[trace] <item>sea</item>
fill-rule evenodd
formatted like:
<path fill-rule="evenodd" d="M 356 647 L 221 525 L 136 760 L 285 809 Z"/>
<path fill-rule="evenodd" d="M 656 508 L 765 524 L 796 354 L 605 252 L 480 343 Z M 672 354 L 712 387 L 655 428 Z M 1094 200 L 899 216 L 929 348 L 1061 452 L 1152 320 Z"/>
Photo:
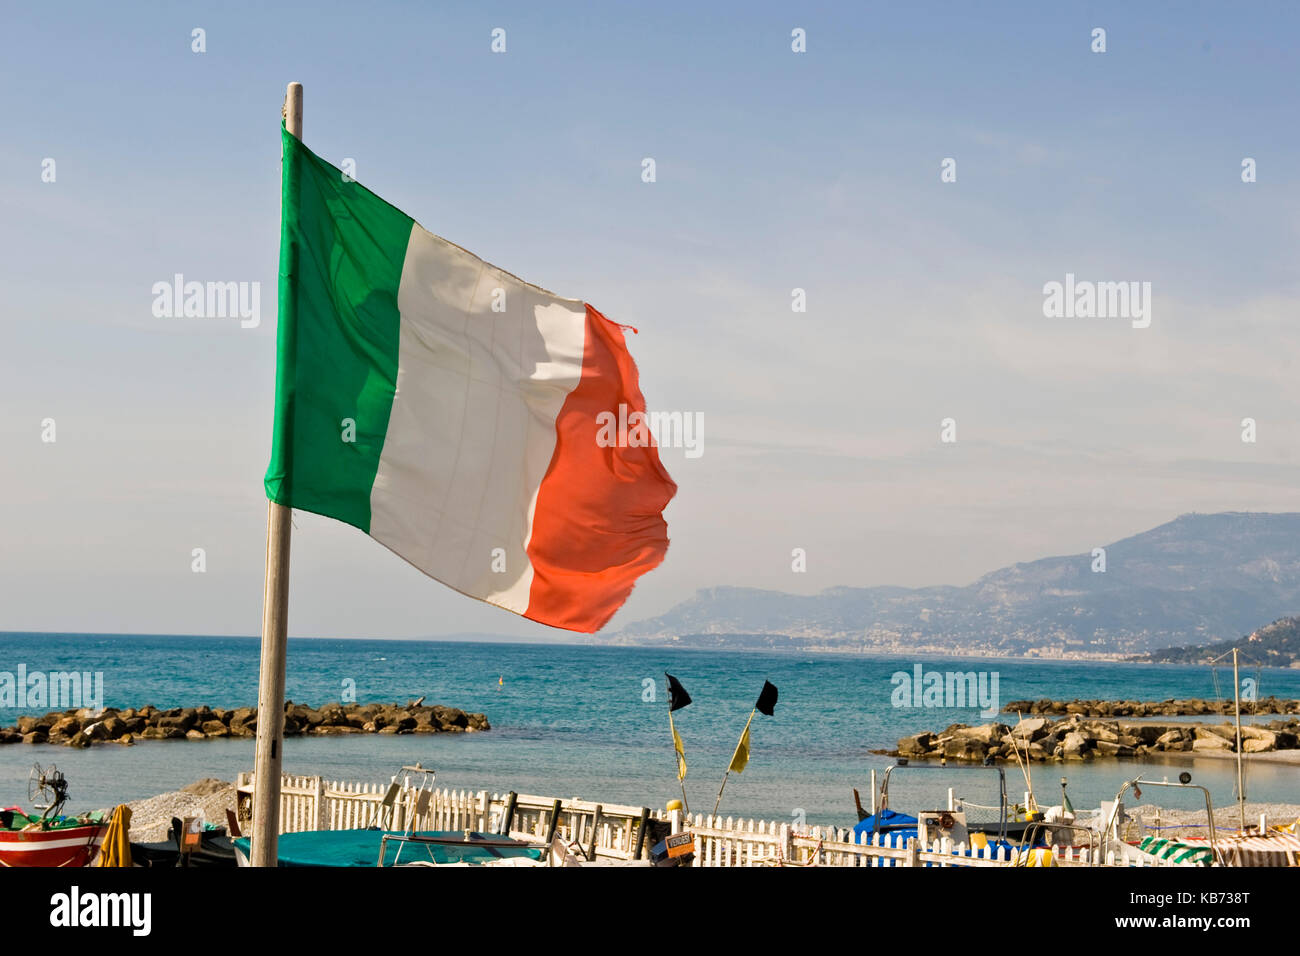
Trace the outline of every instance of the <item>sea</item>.
<path fill-rule="evenodd" d="M 753 716 L 748 766 L 728 777 L 719 812 L 740 817 L 842 825 L 855 823 L 854 788 L 868 804 L 872 769 L 880 773 L 897 761 L 871 751 L 892 749 L 904 734 L 987 721 L 978 707 L 915 706 L 910 694 L 899 694 L 900 674 L 959 671 L 981 674 L 990 693 L 995 675 L 998 700 L 1082 698 L 1148 700 L 1232 697 L 1232 667 L 933 657 L 741 652 L 548 644 L 304 638 L 288 642 L 287 697 L 314 706 L 336 701 L 405 703 L 416 698 L 486 714 L 493 729 L 469 734 L 290 737 L 284 744 L 285 771 L 340 780 L 386 782 L 406 763 L 433 766 L 440 786 L 659 807 L 681 796 L 669 727 L 665 672 L 675 675 L 693 701 L 673 714 L 689 765 L 684 787 L 692 812 L 709 812 L 764 680 L 777 686 L 780 696 L 772 716 Z M 260 641 L 247 637 L 0 633 L 0 679 L 3 673 L 77 671 L 103 675 L 103 707 L 255 706 L 257 698 Z M 28 804 L 27 780 L 33 764 L 55 764 L 70 780 L 70 811 L 93 809 L 154 795 L 209 776 L 229 780 L 254 765 L 254 745 L 249 739 L 141 742 L 130 747 L 104 743 L 82 751 L 61 746 L 0 745 L 0 806 Z M 1097 807 L 1130 779 L 1175 780 L 1184 769 L 1210 790 L 1216 806 L 1235 801 L 1235 760 L 1167 758 L 1033 764 L 1032 785 L 1041 804 L 1058 803 L 1063 784 L 1074 807 Z M 913 764 L 892 772 L 890 804 L 896 809 L 942 807 L 949 789 L 974 805 L 998 805 L 1001 786 L 996 770 Z M 1300 766 L 1247 761 L 1246 797 L 1253 801 L 1300 803 Z M 1242 676 L 1257 694 L 1300 699 L 1300 670 L 1244 668 Z M 1158 791 L 1165 807 L 1204 808 L 1198 792 Z M 1021 800 L 1027 783 L 1015 764 L 1002 765 L 1010 801 Z M 0 727 L 53 707 L 0 707 Z"/>

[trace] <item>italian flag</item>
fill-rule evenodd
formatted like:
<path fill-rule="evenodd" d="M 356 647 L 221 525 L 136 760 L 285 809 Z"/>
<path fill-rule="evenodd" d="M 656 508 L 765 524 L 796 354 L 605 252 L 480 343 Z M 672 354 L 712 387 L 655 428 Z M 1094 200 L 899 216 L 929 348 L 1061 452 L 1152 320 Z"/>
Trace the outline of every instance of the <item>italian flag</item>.
<path fill-rule="evenodd" d="M 582 632 L 598 631 L 624 602 L 639 576 L 659 565 L 669 545 L 663 511 L 677 490 L 653 447 L 607 447 L 598 440 L 598 414 L 646 408 L 622 328 L 582 301 L 562 298 L 515 277 L 437 236 L 327 163 L 283 129 L 283 195 L 274 438 L 265 491 L 275 503 L 341 520 L 365 532 L 426 574 L 459 591 L 544 624 Z"/>

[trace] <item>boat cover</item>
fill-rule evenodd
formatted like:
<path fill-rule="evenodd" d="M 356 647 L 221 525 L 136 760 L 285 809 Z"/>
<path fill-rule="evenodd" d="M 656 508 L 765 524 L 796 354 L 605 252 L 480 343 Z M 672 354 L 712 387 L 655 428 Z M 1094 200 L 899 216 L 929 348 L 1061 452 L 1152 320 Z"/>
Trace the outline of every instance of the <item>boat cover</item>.
<path fill-rule="evenodd" d="M 915 829 L 919 820 L 915 817 L 888 809 L 884 809 L 878 813 L 863 818 L 855 825 L 854 830 L 855 837 L 862 835 L 873 835 L 878 829 L 884 831 L 908 827 L 913 829 L 912 836 L 916 836 Z"/>
<path fill-rule="evenodd" d="M 280 834 L 278 842 L 278 867 L 376 867 L 383 836 L 402 837 L 405 833 L 375 829 L 352 829 L 331 831 L 308 831 Z M 401 844 L 390 840 L 384 864 L 391 866 L 401 849 L 400 862 L 471 863 L 509 857 L 543 858 L 543 849 L 521 843 L 517 846 L 492 846 L 476 845 L 475 841 L 502 841 L 502 836 L 487 833 L 469 832 L 469 841 L 452 844 Z M 419 831 L 415 835 L 465 841 L 466 831 Z M 242 837 L 233 842 L 244 856 L 250 855 L 250 838 Z"/>

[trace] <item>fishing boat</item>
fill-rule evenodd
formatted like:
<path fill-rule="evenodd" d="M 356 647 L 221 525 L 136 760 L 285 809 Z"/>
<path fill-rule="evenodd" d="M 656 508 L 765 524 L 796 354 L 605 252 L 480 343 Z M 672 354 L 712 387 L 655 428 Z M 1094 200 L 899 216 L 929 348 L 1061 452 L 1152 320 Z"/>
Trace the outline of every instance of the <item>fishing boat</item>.
<path fill-rule="evenodd" d="M 1149 865 L 1203 867 L 1300 867 L 1300 823 L 1268 830 L 1247 828 L 1234 832 L 1224 833 L 1216 826 L 1212 802 L 1208 789 L 1191 783 L 1191 773 L 1181 772 L 1178 782 L 1149 780 L 1139 777 L 1124 783 L 1112 803 L 1103 808 L 1103 834 L 1107 839 L 1107 845 L 1119 862 L 1134 865 Z M 1194 828 L 1207 830 L 1205 836 L 1164 836 L 1157 830 L 1145 833 L 1136 840 L 1121 840 L 1119 823 L 1123 815 L 1123 795 L 1131 790 L 1140 799 L 1141 788 L 1151 786 L 1200 791 L 1204 796 L 1207 823 Z M 1169 829 L 1186 829 L 1190 827 L 1176 826 Z"/>
<path fill-rule="evenodd" d="M 955 767 L 922 765 L 913 766 L 902 760 L 897 764 L 886 769 L 877 795 L 873 795 L 875 810 L 868 813 L 855 790 L 855 804 L 860 818 L 854 828 L 855 840 L 904 847 L 910 838 L 926 844 L 941 839 L 969 847 L 1011 851 L 1014 840 L 1019 841 L 1038 815 L 1024 813 L 1025 819 L 1017 820 L 1008 802 L 1005 774 L 1002 768 L 994 766 Z M 948 771 L 964 775 L 980 772 L 997 775 L 998 804 L 985 806 L 961 799 L 951 800 L 946 808 L 920 811 L 914 815 L 897 811 L 891 807 L 890 785 L 896 772 L 903 771 Z"/>
<path fill-rule="evenodd" d="M 68 795 L 66 777 L 54 767 L 44 770 L 38 765 L 34 766 L 29 778 L 28 796 L 31 807 L 42 811 L 41 815 L 30 814 L 15 806 L 0 810 L 0 867 L 87 867 L 96 857 L 108 828 L 108 822 L 102 811 L 73 817 L 60 814 Z"/>

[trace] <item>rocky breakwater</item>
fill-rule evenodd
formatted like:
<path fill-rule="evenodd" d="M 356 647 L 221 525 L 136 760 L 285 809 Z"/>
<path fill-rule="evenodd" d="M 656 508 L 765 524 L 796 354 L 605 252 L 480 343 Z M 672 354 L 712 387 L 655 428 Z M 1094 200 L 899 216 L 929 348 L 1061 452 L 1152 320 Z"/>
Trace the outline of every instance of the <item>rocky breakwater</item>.
<path fill-rule="evenodd" d="M 40 717 L 20 717 L 14 726 L 0 728 L 0 743 L 55 744 L 80 747 L 106 742 L 129 745 L 141 740 L 201 740 L 234 737 L 255 737 L 257 725 L 257 708 L 214 709 L 209 707 L 160 709 L 150 706 L 120 710 L 111 708 L 95 713 L 87 709 L 52 712 Z M 425 706 L 422 698 L 407 704 L 326 704 L 318 709 L 286 701 L 284 734 L 288 736 L 376 733 L 381 734 L 412 734 L 473 732 L 491 729 L 486 716 L 440 705 Z"/>
<path fill-rule="evenodd" d="M 1025 717 L 1013 726 L 996 722 L 973 726 L 955 724 L 940 732 L 925 732 L 902 738 L 890 755 L 910 758 L 973 761 L 1000 760 L 1015 761 L 1018 750 L 1021 759 L 1041 762 L 1136 757 L 1158 753 L 1235 752 L 1235 728 L 1231 725 L 1210 725 L 1142 723 L 1138 724 L 1073 716 L 1055 721 L 1040 716 Z M 1263 726 L 1242 726 L 1242 751 L 1249 754 L 1300 748 L 1300 719 L 1286 721 L 1275 721 Z"/>
<path fill-rule="evenodd" d="M 1224 700 L 1188 699 L 1170 699 L 1162 701 L 1120 701 L 1077 699 L 1068 701 L 1044 699 L 1011 701 L 1003 709 L 1003 713 L 1039 715 L 1074 715 L 1098 717 L 1119 717 L 1142 718 L 1148 717 L 1230 715 L 1235 712 L 1234 702 L 1231 697 Z M 1290 700 L 1267 696 L 1252 701 L 1246 700 L 1241 701 L 1241 713 L 1246 714 L 1274 714 L 1283 715 L 1300 714 L 1300 700 Z"/>

